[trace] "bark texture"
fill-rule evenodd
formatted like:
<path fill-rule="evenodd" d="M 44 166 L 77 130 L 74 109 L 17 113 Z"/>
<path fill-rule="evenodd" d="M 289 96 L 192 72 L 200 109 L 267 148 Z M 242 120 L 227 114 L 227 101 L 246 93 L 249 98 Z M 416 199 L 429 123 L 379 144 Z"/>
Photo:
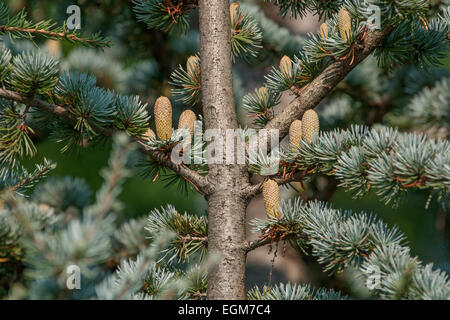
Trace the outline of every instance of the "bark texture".
<path fill-rule="evenodd" d="M 245 165 L 240 165 L 209 164 L 208 180 L 215 186 L 213 192 L 206 197 L 208 201 L 208 249 L 212 252 L 220 253 L 221 260 L 217 267 L 210 273 L 208 281 L 208 299 L 245 299 L 245 262 L 246 254 L 242 247 L 245 240 L 245 213 L 247 205 L 247 200 L 243 195 L 242 189 L 249 185 L 249 176 Z M 210 128 L 219 129 L 225 142 L 225 130 L 238 128 L 234 103 L 232 77 L 231 36 L 229 2 L 224 0 L 199 0 L 200 41 L 201 47 L 201 79 L 202 103 L 206 129 Z"/>

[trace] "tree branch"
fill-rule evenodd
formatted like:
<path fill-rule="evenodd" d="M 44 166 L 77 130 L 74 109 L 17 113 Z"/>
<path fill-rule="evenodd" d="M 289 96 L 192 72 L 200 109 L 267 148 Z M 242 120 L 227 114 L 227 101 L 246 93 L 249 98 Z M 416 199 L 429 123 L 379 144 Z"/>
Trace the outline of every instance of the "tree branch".
<path fill-rule="evenodd" d="M 317 77 L 303 89 L 301 95 L 286 107 L 265 126 L 266 130 L 275 129 L 280 130 L 280 139 L 288 134 L 289 127 L 293 120 L 301 118 L 304 112 L 317 106 L 321 101 L 325 97 L 330 93 L 339 82 L 345 78 L 350 71 L 351 71 L 377 48 L 381 45 L 382 41 L 392 32 L 394 26 L 387 26 L 383 31 L 368 31 L 363 44 L 355 47 L 354 60 L 350 65 L 350 57 L 345 60 L 338 60 L 329 66 Z"/>
<path fill-rule="evenodd" d="M 166 167 L 172 170 L 192 184 L 196 190 L 204 194 L 212 193 L 213 187 L 205 176 L 201 176 L 201 175 L 182 164 L 178 165 L 174 163 L 161 152 L 150 148 L 142 143 L 138 138 L 134 138 L 135 141 L 139 142 L 139 151 L 150 157 L 161 165 Z M 76 121 L 76 117 L 65 108 L 42 100 L 33 96 L 29 96 L 5 89 L 0 89 L 0 97 L 9 100 L 18 102 L 30 107 L 35 107 L 41 110 L 52 114 L 58 117 L 71 122 Z M 105 136 L 110 137 L 117 131 L 112 128 L 96 128 L 96 132 Z"/>
<path fill-rule="evenodd" d="M 288 134 L 291 123 L 296 119 L 300 119 L 306 110 L 315 108 L 321 101 L 325 97 L 360 63 L 378 47 L 382 44 L 383 40 L 391 33 L 394 27 L 390 25 L 381 31 L 368 31 L 363 44 L 355 47 L 354 58 L 351 64 L 350 58 L 343 60 L 338 60 L 329 66 L 317 77 L 303 89 L 301 95 L 298 97 L 286 107 L 267 124 L 264 128 L 265 130 L 278 129 L 280 140 Z M 243 192 L 247 198 L 251 198 L 260 192 L 261 184 L 246 186 Z M 246 145 L 246 149 L 248 152 L 249 141 Z M 268 151 L 271 151 L 269 146 Z"/>
<path fill-rule="evenodd" d="M 283 241 L 297 239 L 304 237 L 304 234 L 289 234 L 289 235 L 283 238 L 284 239 L 278 238 L 279 239 L 265 238 L 260 238 L 256 240 L 249 242 L 245 242 L 243 248 L 242 248 L 245 252 L 246 254 L 258 248 L 263 246 L 281 241 Z"/>
<path fill-rule="evenodd" d="M 286 177 L 281 177 L 279 176 L 275 177 L 271 177 L 271 179 L 275 181 L 278 185 L 283 185 L 291 182 L 298 181 L 308 175 L 309 174 L 305 171 L 299 171 L 291 175 L 287 175 Z M 243 193 L 247 198 L 251 198 L 262 192 L 262 186 L 265 180 L 255 185 L 250 185 L 243 189 Z"/>

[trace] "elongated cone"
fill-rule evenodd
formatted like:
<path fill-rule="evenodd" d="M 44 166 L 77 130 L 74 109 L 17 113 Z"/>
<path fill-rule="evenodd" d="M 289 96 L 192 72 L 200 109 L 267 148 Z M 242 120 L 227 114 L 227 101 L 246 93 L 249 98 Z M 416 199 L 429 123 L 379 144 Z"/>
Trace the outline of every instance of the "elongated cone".
<path fill-rule="evenodd" d="M 172 106 L 170 101 L 167 97 L 161 96 L 156 100 L 154 110 L 155 121 L 156 127 L 156 131 L 159 138 L 163 140 L 170 140 L 172 133 Z"/>
<path fill-rule="evenodd" d="M 237 12 L 239 7 L 239 3 L 238 2 L 234 2 L 230 4 L 230 16 L 232 20 L 236 18 L 237 16 Z"/>
<path fill-rule="evenodd" d="M 153 130 L 149 128 L 144 134 L 143 137 L 144 140 L 149 141 L 150 141 L 151 138 L 155 138 L 156 136 Z"/>
<path fill-rule="evenodd" d="M 190 56 L 187 61 L 186 66 L 187 73 L 193 78 L 197 75 L 199 71 L 197 66 L 199 59 L 197 56 Z"/>
<path fill-rule="evenodd" d="M 319 119 L 317 114 L 314 110 L 310 109 L 304 113 L 304 114 L 302 118 L 302 138 L 304 141 L 311 142 L 313 134 L 319 131 Z"/>
<path fill-rule="evenodd" d="M 276 182 L 272 180 L 268 179 L 263 185 L 262 190 L 266 212 L 268 216 L 277 218 L 281 218 L 281 213 L 278 208 L 280 204 L 279 188 Z"/>
<path fill-rule="evenodd" d="M 328 30 L 329 32 L 328 25 L 326 23 L 322 23 L 320 27 L 320 34 L 321 38 L 326 39 L 328 36 Z"/>
<path fill-rule="evenodd" d="M 349 13 L 345 8 L 341 8 L 338 14 L 338 22 L 340 34 L 342 39 L 344 40 L 348 40 L 348 39 L 351 35 L 351 18 Z"/>
<path fill-rule="evenodd" d="M 292 78 L 292 61 L 289 57 L 285 55 L 281 60 L 280 63 L 280 68 L 281 72 L 289 78 Z"/>
<path fill-rule="evenodd" d="M 291 124 L 289 131 L 289 139 L 291 150 L 294 150 L 300 146 L 300 141 L 302 137 L 302 122 L 299 120 L 294 120 Z"/>
<path fill-rule="evenodd" d="M 196 120 L 196 116 L 194 112 L 190 110 L 185 110 L 181 115 L 179 119 L 179 122 L 178 129 L 182 129 L 185 128 L 189 129 L 191 137 L 192 137 L 194 130 L 194 125 Z"/>

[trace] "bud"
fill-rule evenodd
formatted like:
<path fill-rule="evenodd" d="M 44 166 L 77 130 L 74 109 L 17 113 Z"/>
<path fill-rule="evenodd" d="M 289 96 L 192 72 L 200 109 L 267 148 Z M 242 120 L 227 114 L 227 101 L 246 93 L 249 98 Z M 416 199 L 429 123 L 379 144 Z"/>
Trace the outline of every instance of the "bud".
<path fill-rule="evenodd" d="M 144 134 L 143 137 L 144 140 L 149 141 L 152 139 L 150 138 L 155 138 L 156 136 L 153 130 L 149 128 Z"/>
<path fill-rule="evenodd" d="M 304 141 L 311 142 L 313 134 L 319 131 L 319 121 L 317 113 L 314 110 L 310 109 L 304 113 L 302 120 L 302 138 Z"/>
<path fill-rule="evenodd" d="M 185 110 L 181 115 L 179 119 L 179 122 L 178 129 L 182 129 L 185 128 L 189 129 L 191 137 L 192 137 L 194 130 L 194 125 L 196 120 L 196 116 L 194 112 L 190 110 Z"/>
<path fill-rule="evenodd" d="M 198 65 L 199 59 L 197 56 L 190 56 L 187 61 L 186 65 L 186 69 L 188 74 L 191 78 L 195 78 L 199 72 L 197 65 Z"/>
<path fill-rule="evenodd" d="M 261 99 L 265 99 L 263 98 L 266 97 L 268 94 L 267 88 L 265 87 L 260 87 L 257 92 L 258 93 L 258 97 Z"/>
<path fill-rule="evenodd" d="M 294 150 L 300 146 L 300 141 L 302 137 L 302 122 L 299 120 L 295 120 L 291 123 L 289 131 L 289 140 L 291 148 L 291 150 Z"/>
<path fill-rule="evenodd" d="M 281 60 L 280 63 L 280 68 L 281 72 L 289 78 L 292 78 L 292 61 L 289 57 L 285 55 Z"/>
<path fill-rule="evenodd" d="M 277 218 L 281 218 L 281 213 L 278 208 L 280 203 L 279 188 L 275 181 L 269 179 L 263 183 L 262 190 L 264 201 L 265 209 L 268 216 Z"/>
<path fill-rule="evenodd" d="M 349 13 L 345 8 L 341 8 L 338 14 L 338 22 L 340 34 L 342 39 L 344 40 L 348 40 L 348 39 L 351 35 L 351 18 Z"/>
<path fill-rule="evenodd" d="M 237 12 L 239 8 L 239 4 L 238 2 L 234 2 L 230 4 L 230 16 L 232 20 L 234 18 L 237 17 Z"/>
<path fill-rule="evenodd" d="M 165 140 L 170 140 L 172 133 L 172 108 L 170 100 L 166 97 L 162 96 L 156 100 L 154 110 L 155 121 L 156 127 L 156 131 L 160 139 Z"/>
<path fill-rule="evenodd" d="M 328 33 L 329 29 L 327 24 L 326 23 L 322 23 L 320 27 L 320 35 L 322 39 L 326 39 L 328 37 Z"/>

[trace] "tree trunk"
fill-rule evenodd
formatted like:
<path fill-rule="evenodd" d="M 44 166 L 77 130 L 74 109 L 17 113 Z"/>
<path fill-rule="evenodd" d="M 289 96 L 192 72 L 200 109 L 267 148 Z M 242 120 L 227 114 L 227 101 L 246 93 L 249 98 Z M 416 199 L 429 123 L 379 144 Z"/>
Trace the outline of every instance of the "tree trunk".
<path fill-rule="evenodd" d="M 209 220 L 208 235 L 208 251 L 220 253 L 221 260 L 217 267 L 211 271 L 208 280 L 208 288 L 207 295 L 209 299 L 245 299 L 245 261 L 246 255 L 242 247 L 245 240 L 245 213 L 248 202 L 243 195 L 242 189 L 249 185 L 249 177 L 246 167 L 241 165 L 210 164 L 208 178 L 214 186 L 214 193 L 207 195 Z M 205 129 L 219 129 L 225 142 L 225 130 L 238 128 L 234 103 L 232 78 L 231 37 L 229 1 L 225 0 L 199 0 L 200 41 L 201 45 L 201 78 L 202 104 L 205 123 Z"/>

